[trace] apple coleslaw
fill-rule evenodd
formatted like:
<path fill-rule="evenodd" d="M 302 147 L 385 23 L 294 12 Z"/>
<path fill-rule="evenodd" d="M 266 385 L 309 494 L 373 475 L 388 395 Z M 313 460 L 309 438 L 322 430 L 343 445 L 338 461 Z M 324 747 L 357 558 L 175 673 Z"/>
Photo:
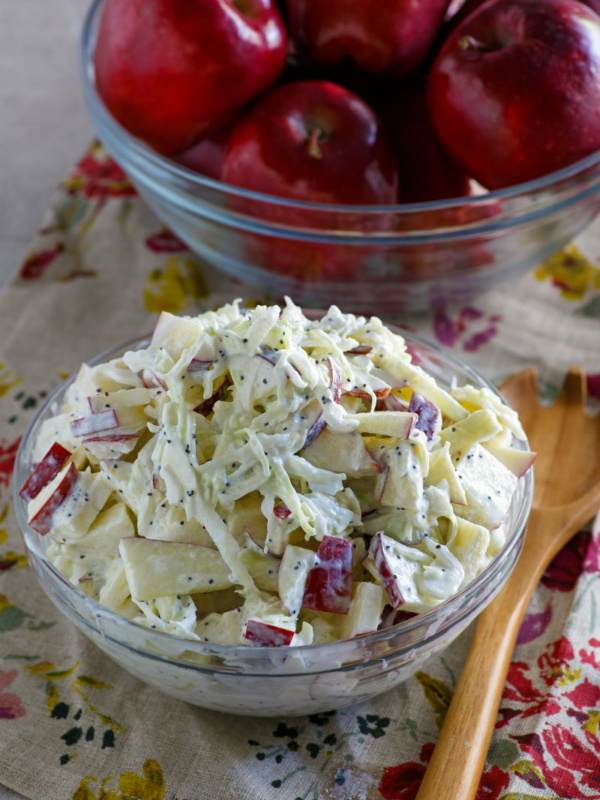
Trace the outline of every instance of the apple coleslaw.
<path fill-rule="evenodd" d="M 49 538 L 47 557 L 69 581 L 108 608 L 146 626 L 189 639 L 247 646 L 302 645 L 355 637 L 433 608 L 463 588 L 485 568 L 504 545 L 503 521 L 521 476 L 529 469 L 536 455 L 513 444 L 525 437 L 517 416 L 491 389 L 459 386 L 445 390 L 413 360 L 400 333 L 392 331 L 378 319 L 345 314 L 333 305 L 321 318 L 309 318 L 288 298 L 283 306 L 241 307 L 240 300 L 191 318 L 162 312 L 148 344 L 109 361 L 80 368 L 58 413 L 44 422 L 36 443 L 32 473 L 22 489 L 31 529 Z"/>

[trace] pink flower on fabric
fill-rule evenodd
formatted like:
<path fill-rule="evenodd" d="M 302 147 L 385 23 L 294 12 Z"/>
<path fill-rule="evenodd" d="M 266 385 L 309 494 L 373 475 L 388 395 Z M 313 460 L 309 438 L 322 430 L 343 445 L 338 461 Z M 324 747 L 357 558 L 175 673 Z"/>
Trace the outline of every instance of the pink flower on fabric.
<path fill-rule="evenodd" d="M 590 396 L 600 400 L 600 372 L 595 374 L 588 374 L 586 379 L 587 385 L 587 390 Z"/>
<path fill-rule="evenodd" d="M 584 563 L 591 545 L 589 533 L 581 532 L 574 537 L 556 556 L 548 567 L 542 578 L 542 583 L 549 588 L 564 592 L 572 591 L 584 568 Z"/>
<path fill-rule="evenodd" d="M 126 197 L 136 195 L 136 191 L 123 170 L 112 158 L 108 156 L 102 148 L 92 147 L 77 164 L 72 173 L 65 182 L 67 189 L 79 191 L 87 198 Z"/>
<path fill-rule="evenodd" d="M 160 253 L 164 252 L 169 253 L 175 253 L 186 252 L 188 249 L 184 243 L 173 233 L 166 229 L 151 235 L 146 238 L 145 243 L 150 250 L 154 252 Z"/>
<path fill-rule="evenodd" d="M 416 796 L 426 770 L 426 765 L 431 758 L 434 746 L 432 743 L 425 743 L 421 749 L 420 756 L 423 763 L 411 761 L 405 762 L 395 766 L 385 767 L 378 788 L 382 798 L 386 800 L 414 800 Z"/>
<path fill-rule="evenodd" d="M 14 680 L 18 674 L 18 670 L 13 670 L 7 672 L 0 670 L 0 720 L 11 720 L 20 718 L 26 715 L 26 709 L 22 704 L 21 700 L 17 695 L 4 691 Z"/>
<path fill-rule="evenodd" d="M 466 306 L 459 310 L 456 318 L 452 318 L 444 309 L 436 312 L 433 321 L 433 330 L 436 337 L 441 344 L 447 347 L 461 346 L 464 351 L 471 352 L 478 350 L 490 341 L 497 333 L 497 324 L 502 318 L 495 314 L 486 318 L 482 311 L 472 306 Z"/>
<path fill-rule="evenodd" d="M 16 455 L 20 440 L 19 438 L 10 444 L 4 440 L 0 440 L 0 485 L 8 486 L 14 469 Z"/>

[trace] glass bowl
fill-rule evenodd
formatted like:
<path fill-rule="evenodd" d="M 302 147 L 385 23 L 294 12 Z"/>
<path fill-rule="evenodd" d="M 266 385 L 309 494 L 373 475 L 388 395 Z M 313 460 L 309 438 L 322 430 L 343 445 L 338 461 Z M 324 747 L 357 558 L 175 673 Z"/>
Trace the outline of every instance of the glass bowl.
<path fill-rule="evenodd" d="M 106 109 L 95 88 L 93 61 L 94 44 L 103 0 L 93 0 L 83 28 L 80 46 L 81 76 L 88 111 L 99 138 L 128 176 L 152 210 L 192 251 L 220 270 L 276 300 L 286 294 L 301 306 L 326 307 L 334 302 L 348 311 L 386 315 L 401 312 L 419 312 L 469 300 L 472 296 L 525 273 L 566 244 L 591 221 L 600 209 L 600 151 L 563 170 L 525 184 L 479 196 L 432 203 L 363 207 L 301 203 L 243 190 L 202 176 L 156 153 L 121 127 Z"/>
<path fill-rule="evenodd" d="M 481 574 L 456 595 L 429 611 L 384 629 L 348 640 L 294 647 L 247 647 L 190 641 L 140 625 L 105 608 L 66 580 L 46 556 L 47 541 L 27 525 L 27 505 L 18 492 L 30 474 L 36 438 L 43 421 L 58 411 L 71 381 L 66 381 L 53 392 L 39 410 L 23 438 L 16 459 L 14 478 L 14 502 L 29 561 L 44 591 L 62 613 L 111 658 L 136 677 L 170 695 L 197 706 L 237 714 L 263 716 L 302 715 L 337 709 L 382 693 L 422 669 L 425 661 L 449 646 L 499 591 L 513 568 L 521 550 L 533 492 L 533 477 L 531 469 L 519 482 L 506 519 L 507 543 Z M 496 389 L 461 360 L 407 332 L 395 330 L 403 335 L 414 360 L 430 373 L 443 388 L 465 384 Z M 148 337 L 126 343 L 95 358 L 90 364 L 114 358 L 131 349 L 148 345 Z M 514 444 L 527 450 L 527 441 Z"/>

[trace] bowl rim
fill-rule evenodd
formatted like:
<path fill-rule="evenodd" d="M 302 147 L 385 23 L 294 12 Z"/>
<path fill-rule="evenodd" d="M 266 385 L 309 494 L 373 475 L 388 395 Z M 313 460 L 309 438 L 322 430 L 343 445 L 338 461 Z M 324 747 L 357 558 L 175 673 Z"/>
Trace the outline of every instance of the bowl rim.
<path fill-rule="evenodd" d="M 153 629 L 125 617 L 102 605 L 69 581 L 49 560 L 41 543 L 44 538 L 31 529 L 27 522 L 27 504 L 18 494 L 31 466 L 24 462 L 26 451 L 32 447 L 35 429 L 51 411 L 57 400 L 76 379 L 77 370 L 69 378 L 59 383 L 36 412 L 21 439 L 16 456 L 12 479 L 14 509 L 27 552 L 34 555 L 37 563 L 65 587 L 65 591 L 75 596 L 78 605 L 88 606 L 95 620 L 105 618 L 115 624 L 133 627 L 145 644 L 149 641 L 168 642 L 171 650 L 176 642 L 184 650 L 222 658 L 227 662 L 250 662 L 268 659 L 285 660 L 286 656 L 308 657 L 315 653 L 339 652 L 341 657 L 345 650 L 365 649 L 431 625 L 433 636 L 429 633 L 422 639 L 393 649 L 401 652 L 419 645 L 423 641 L 431 641 L 445 631 L 449 620 L 457 620 L 452 613 L 453 605 L 462 609 L 461 618 L 474 612 L 467 601 L 499 571 L 516 549 L 520 553 L 533 498 L 534 474 L 532 467 L 522 478 L 521 500 L 505 544 L 480 574 L 458 592 L 436 606 L 405 621 L 352 638 L 306 645 L 253 647 L 198 641 Z M 404 337 L 407 342 L 424 348 L 442 359 L 443 366 L 457 369 L 478 385 L 487 387 L 506 404 L 505 400 L 494 384 L 455 354 L 417 334 L 400 326 L 386 322 L 385 326 Z M 145 333 L 109 348 L 84 363 L 92 366 L 149 344 L 151 334 Z M 154 658 L 211 671 L 230 671 L 224 665 L 204 667 L 180 656 L 176 658 L 143 645 L 141 640 L 135 649 Z M 381 660 L 382 655 L 375 655 L 359 662 L 361 666 Z M 323 311 L 303 310 L 303 314 L 323 314 Z M 89 626 L 89 620 L 77 610 L 77 614 Z M 352 661 L 346 666 L 343 662 L 341 668 L 352 668 Z M 524 450 L 528 445 L 526 438 L 521 444 Z M 510 506 L 517 501 L 515 492 Z M 103 638 L 112 638 L 102 631 Z M 390 658 L 392 654 L 386 653 L 383 657 Z M 121 646 L 126 642 L 115 640 Z M 434 624 L 439 617 L 441 624 Z"/>
<path fill-rule="evenodd" d="M 412 214 L 422 214 L 427 211 L 441 211 L 459 208 L 475 208 L 517 199 L 529 200 L 554 187 L 595 167 L 599 167 L 599 182 L 600 178 L 600 149 L 589 155 L 563 168 L 536 179 L 478 195 L 425 202 L 385 205 L 337 205 L 294 200 L 244 189 L 203 175 L 179 164 L 155 151 L 141 140 L 130 133 L 112 116 L 97 92 L 94 79 L 93 50 L 97 28 L 104 0 L 92 0 L 85 16 L 79 39 L 79 55 L 80 75 L 86 99 L 110 131 L 123 141 L 139 162 L 150 164 L 156 170 L 188 184 L 257 202 L 303 211 L 310 211 L 331 214 L 363 214 L 367 217 L 393 213 L 408 216 Z M 469 225 L 453 224 L 450 229 L 460 229 Z M 387 235 L 392 239 L 400 237 L 404 232 Z M 505 224 L 512 225 L 516 221 L 511 215 Z M 594 186 L 588 193 L 599 191 L 599 186 Z M 492 216 L 487 218 L 488 224 L 496 219 Z M 498 230 L 497 225 L 493 225 L 490 230 Z M 380 242 L 379 236 L 370 234 Z"/>

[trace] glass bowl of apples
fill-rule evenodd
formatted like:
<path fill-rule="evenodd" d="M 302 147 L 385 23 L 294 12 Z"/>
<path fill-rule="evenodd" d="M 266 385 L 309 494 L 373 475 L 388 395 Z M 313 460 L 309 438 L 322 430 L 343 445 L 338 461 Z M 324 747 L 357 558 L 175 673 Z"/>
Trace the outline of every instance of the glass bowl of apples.
<path fill-rule="evenodd" d="M 247 53 L 239 43 L 219 39 L 218 59 L 206 40 L 194 51 L 189 30 L 177 43 L 177 54 L 190 46 L 204 77 L 215 74 L 215 85 L 192 86 L 185 101 L 180 76 L 188 68 L 177 63 L 163 74 L 146 70 L 148 62 L 158 66 L 169 49 L 152 37 L 151 59 L 127 35 L 141 26 L 141 15 L 129 20 L 117 0 L 93 0 L 81 37 L 81 76 L 88 109 L 99 138 L 158 217 L 200 258 L 270 297 L 292 296 L 303 305 L 323 308 L 333 301 L 350 310 L 383 315 L 425 311 L 465 301 L 540 264 L 584 229 L 600 210 L 600 151 L 597 144 L 574 150 L 566 167 L 548 156 L 548 173 L 531 178 L 526 167 L 540 153 L 562 152 L 576 127 L 600 129 L 600 120 L 588 121 L 580 108 L 578 119 L 559 122 L 552 104 L 534 120 L 534 137 L 502 129 L 502 117 L 489 118 L 503 103 L 496 97 L 478 102 L 461 95 L 453 105 L 445 95 L 445 73 L 459 74 L 461 52 L 469 62 L 492 46 L 478 44 L 468 30 L 426 75 L 423 69 L 391 90 L 359 95 L 335 82 L 339 73 L 321 66 L 309 73 L 290 60 L 281 19 L 275 36 L 273 17 L 268 16 L 260 33 L 279 53 Z M 486 143 L 466 121 L 463 129 L 452 122 L 460 106 L 488 109 Z M 194 119 L 197 143 L 179 123 L 206 98 L 207 114 L 221 115 L 223 126 L 210 127 L 204 118 Z M 543 82 L 537 75 L 522 79 L 519 66 L 516 79 L 529 86 L 523 104 L 532 106 Z M 510 163 L 509 186 L 488 177 L 485 166 L 494 160 L 497 168 Z M 546 84 L 553 85 L 564 69 L 545 58 Z M 273 0 L 253 0 L 256 15 L 272 13 Z M 239 91 L 229 111 L 217 107 L 233 86 Z M 460 89 L 481 81 L 475 68 L 463 74 Z M 436 131 L 449 131 L 443 149 L 428 127 L 437 115 Z M 435 69 L 439 80 L 427 89 L 427 101 L 436 105 L 427 113 L 421 83 L 430 83 Z M 540 139 L 542 132 L 563 130 L 569 135 L 554 142 Z M 461 143 L 484 164 L 463 164 Z M 309 14 L 310 4 L 288 0 L 289 25 L 296 5 Z M 264 70 L 259 76 L 248 76 L 244 64 L 252 62 Z M 217 40 L 217 25 L 204 19 L 201 27 Z M 505 76 L 512 71 L 498 56 L 496 69 Z M 139 65 L 138 73 L 122 73 L 124 62 Z M 516 97 L 513 83 L 505 86 L 506 103 Z M 306 158 L 297 161 L 294 153 L 302 140 Z M 582 26 L 600 31 L 600 17 Z M 543 4 L 574 3 L 578 0 L 538 0 Z M 244 42 L 260 40 L 256 25 Z M 228 15 L 243 13 L 226 3 Z M 569 96 L 569 85 L 560 87 L 561 96 Z M 520 107 L 512 115 L 520 119 L 525 113 Z M 404 5 L 400 2 L 382 5 L 390 9 Z M 319 117 L 319 103 L 330 109 Z"/>
<path fill-rule="evenodd" d="M 171 587 L 172 613 L 177 614 L 175 599 L 194 612 L 192 629 L 166 629 L 157 616 L 142 624 L 148 602 L 139 594 L 134 605 L 121 570 L 130 576 L 126 547 L 158 545 L 171 551 L 187 548 L 181 581 L 191 581 L 190 550 L 203 553 L 209 549 L 182 537 L 193 533 L 184 526 L 194 521 L 179 509 L 170 535 L 153 539 L 157 527 L 144 529 L 159 517 L 124 510 L 132 488 L 126 467 L 135 467 L 136 449 L 119 459 L 109 448 L 128 447 L 136 410 L 116 385 L 137 362 L 139 380 L 132 390 L 138 404 L 155 391 L 155 401 L 165 401 L 165 385 L 149 367 L 140 367 L 152 340 L 164 360 L 166 350 L 156 344 L 161 337 L 169 349 L 174 343 L 171 314 L 158 323 L 153 336 L 126 343 L 90 361 L 77 376 L 59 386 L 40 409 L 20 444 L 14 475 L 15 509 L 31 566 L 45 593 L 67 619 L 125 670 L 167 694 L 198 706 L 236 714 L 265 716 L 304 715 L 355 704 L 383 692 L 406 680 L 456 639 L 502 587 L 519 557 L 533 493 L 532 457 L 525 439 L 515 439 L 511 446 L 511 492 L 506 495 L 500 534 L 490 534 L 490 551 L 477 571 L 463 577 L 445 596 L 417 611 L 405 611 L 406 602 L 399 591 L 382 549 L 393 549 L 393 539 L 372 531 L 374 541 L 381 542 L 379 571 L 388 595 L 380 588 L 375 622 L 369 605 L 363 609 L 370 622 L 364 630 L 353 605 L 360 593 L 353 583 L 351 604 L 343 609 L 324 605 L 328 597 L 340 603 L 340 589 L 320 593 L 320 603 L 301 602 L 310 609 L 314 641 L 272 639 L 272 625 L 256 625 L 250 637 L 250 618 L 243 645 L 228 642 L 224 619 L 244 612 L 229 595 L 236 581 L 214 591 L 206 581 L 190 595 Z M 402 336 L 416 375 L 428 374 L 424 385 L 448 392 L 462 386 L 483 391 L 503 419 L 510 415 L 493 386 L 461 360 L 407 332 L 391 329 Z M 89 400 L 91 412 L 72 422 L 82 443 L 61 459 L 61 444 L 46 445 L 66 421 L 65 400 L 77 402 Z M 149 561 L 130 565 L 153 590 L 167 576 L 165 562 L 152 551 Z M 281 577 L 290 544 L 277 556 L 260 551 L 256 556 L 278 564 L 277 585 L 263 588 L 276 603 L 283 595 Z M 80 387 L 96 387 L 106 378 L 109 382 L 111 411 L 105 411 L 106 395 L 100 390 L 101 409 L 93 412 L 94 402 Z M 126 403 L 127 436 L 102 420 L 113 415 L 118 397 Z M 110 450 L 95 472 L 83 455 L 100 446 Z M 359 572 L 366 554 L 357 539 L 351 548 Z M 319 624 L 341 626 L 337 638 L 316 633 Z M 159 476 L 148 492 L 138 486 L 142 499 L 162 491 Z M 474 554 L 462 538 L 458 548 L 469 564 Z M 104 578 L 100 578 L 100 565 L 110 549 L 112 560 Z M 262 375 L 274 367 L 257 350 Z M 148 431 L 138 439 L 140 452 L 148 452 Z M 365 359 L 364 347 L 351 352 L 350 359 Z M 335 568 L 319 579 L 338 581 Z M 197 358 L 188 377 L 202 373 Z M 325 535 L 317 552 L 318 559 L 325 540 L 341 540 Z M 220 626 L 207 635 L 209 620 Z M 350 402 L 360 402 L 360 395 L 349 393 Z M 301 450 L 304 454 L 318 442 L 318 438 Z M 213 523 L 203 516 L 207 531 Z M 161 494 L 160 509 L 168 506 Z M 363 320 L 365 330 L 374 321 Z M 96 488 L 103 485 L 99 502 Z"/>

